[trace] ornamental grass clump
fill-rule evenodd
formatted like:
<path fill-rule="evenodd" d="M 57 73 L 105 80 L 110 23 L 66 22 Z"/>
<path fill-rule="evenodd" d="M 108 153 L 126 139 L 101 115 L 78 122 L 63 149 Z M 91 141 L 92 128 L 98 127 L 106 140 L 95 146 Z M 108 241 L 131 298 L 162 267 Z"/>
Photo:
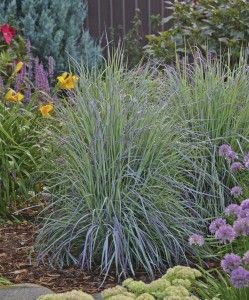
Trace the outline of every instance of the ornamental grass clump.
<path fill-rule="evenodd" d="M 119 276 L 134 274 L 137 269 L 142 269 L 152 276 L 156 270 L 161 270 L 180 261 L 185 261 L 190 248 L 185 239 L 198 225 L 198 215 L 194 213 L 194 206 L 188 207 L 180 190 L 184 183 L 176 187 L 176 182 L 182 169 L 186 168 L 185 161 L 180 153 L 189 151 L 181 141 L 181 133 L 171 124 L 166 104 L 160 103 L 160 85 L 153 81 L 150 73 L 146 68 L 142 70 L 126 71 L 117 57 L 102 73 L 92 73 L 82 70 L 79 77 L 78 88 L 70 101 L 57 108 L 59 121 L 63 128 L 58 134 L 54 133 L 54 140 L 56 152 L 55 163 L 54 178 L 51 190 L 54 200 L 44 213 L 43 226 L 39 233 L 36 245 L 40 260 L 48 259 L 52 265 L 62 267 L 73 263 L 83 269 L 91 269 L 97 266 L 104 275 L 114 269 Z"/>
<path fill-rule="evenodd" d="M 173 120 L 179 125 L 186 134 L 188 143 L 193 151 L 186 158 L 192 161 L 194 168 L 186 171 L 185 175 L 191 184 L 191 188 L 186 195 L 190 201 L 198 205 L 203 218 L 211 218 L 220 214 L 228 204 L 233 201 L 233 196 L 239 197 L 245 190 L 244 185 L 241 189 L 235 188 L 230 195 L 230 190 L 233 186 L 237 186 L 233 172 L 242 171 L 243 167 L 236 157 L 237 153 L 248 144 L 247 139 L 249 132 L 249 112 L 248 108 L 249 102 L 249 95 L 248 66 L 241 61 L 241 65 L 234 68 L 208 55 L 205 57 L 197 50 L 194 54 L 194 59 L 191 64 L 184 61 L 178 62 L 175 68 L 165 66 L 161 84 L 165 87 L 165 98 Z M 218 145 L 224 143 L 223 147 L 219 149 Z M 226 155 L 226 159 L 222 158 Z"/>

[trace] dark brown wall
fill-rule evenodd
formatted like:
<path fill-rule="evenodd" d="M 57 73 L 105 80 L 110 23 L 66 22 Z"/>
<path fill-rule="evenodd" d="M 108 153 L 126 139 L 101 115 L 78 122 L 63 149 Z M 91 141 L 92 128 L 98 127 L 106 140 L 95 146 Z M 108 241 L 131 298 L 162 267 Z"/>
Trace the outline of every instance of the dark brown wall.
<path fill-rule="evenodd" d="M 136 7 L 140 9 L 142 22 L 142 31 L 143 35 L 151 33 L 151 28 L 150 19 L 151 15 L 155 15 L 159 14 L 163 17 L 168 16 L 170 12 L 167 8 L 165 4 L 165 0 L 88 0 L 88 17 L 86 21 L 86 25 L 89 30 L 91 35 L 97 40 L 103 38 L 102 44 L 104 42 L 105 38 L 107 32 L 110 42 L 111 37 L 110 32 L 110 28 L 113 28 L 115 33 L 115 39 L 116 41 L 124 35 L 130 28 L 131 22 L 134 16 Z"/>

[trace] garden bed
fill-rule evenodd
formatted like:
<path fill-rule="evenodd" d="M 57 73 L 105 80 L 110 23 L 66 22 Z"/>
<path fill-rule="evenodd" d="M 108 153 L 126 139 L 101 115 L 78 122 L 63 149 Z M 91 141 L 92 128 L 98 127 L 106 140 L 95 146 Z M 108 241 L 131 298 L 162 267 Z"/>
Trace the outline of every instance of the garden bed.
<path fill-rule="evenodd" d="M 33 283 L 42 285 L 56 292 L 63 292 L 75 289 L 80 289 L 92 294 L 100 291 L 100 286 L 102 282 L 102 278 L 98 275 L 98 271 L 89 273 L 83 272 L 74 268 L 71 268 L 63 270 L 54 270 L 48 267 L 49 266 L 38 265 L 35 259 L 35 255 L 33 251 L 33 244 L 36 233 L 36 226 L 31 223 L 24 222 L 24 223 L 16 225 L 5 224 L 0 227 L 0 273 L 12 282 L 17 284 L 24 283 Z M 116 285 L 116 280 L 114 276 L 109 276 L 102 288 L 102 289 Z"/>

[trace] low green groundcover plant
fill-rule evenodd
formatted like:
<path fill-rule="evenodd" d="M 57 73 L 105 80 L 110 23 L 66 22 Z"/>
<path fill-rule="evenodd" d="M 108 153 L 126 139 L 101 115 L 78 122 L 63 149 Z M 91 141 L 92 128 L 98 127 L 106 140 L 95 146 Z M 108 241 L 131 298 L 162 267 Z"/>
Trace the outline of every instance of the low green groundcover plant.
<path fill-rule="evenodd" d="M 57 108 L 58 117 L 62 127 L 58 133 L 54 132 L 55 155 L 54 163 L 54 179 L 51 183 L 52 203 L 44 213 L 43 226 L 39 233 L 36 245 L 41 260 L 47 259 L 53 265 L 62 267 L 73 263 L 84 269 L 91 269 L 98 265 L 102 273 L 106 274 L 114 268 L 119 276 L 134 274 L 137 268 L 146 270 L 152 276 L 156 270 L 162 270 L 168 265 L 172 265 L 188 260 L 187 255 L 190 249 L 186 241 L 188 234 L 201 227 L 201 221 L 193 205 L 189 206 L 184 197 L 184 182 L 181 177 L 182 170 L 189 169 L 182 154 L 187 155 L 189 150 L 181 140 L 182 135 L 170 120 L 167 104 L 160 103 L 161 87 L 146 68 L 132 71 L 125 71 L 117 56 L 112 63 L 107 65 L 105 70 L 100 74 L 81 71 L 78 91 L 72 96 L 70 101 Z M 176 183 L 181 179 L 181 185 Z"/>

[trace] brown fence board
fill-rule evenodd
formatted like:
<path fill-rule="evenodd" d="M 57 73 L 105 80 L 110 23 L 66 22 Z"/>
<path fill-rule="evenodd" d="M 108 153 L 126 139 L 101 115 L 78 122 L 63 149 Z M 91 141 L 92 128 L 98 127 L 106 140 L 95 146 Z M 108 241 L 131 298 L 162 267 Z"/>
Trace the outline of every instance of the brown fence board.
<path fill-rule="evenodd" d="M 105 46 L 106 44 L 105 34 L 107 33 L 109 42 L 113 40 L 116 42 L 120 40 L 129 30 L 131 27 L 132 21 L 134 17 L 136 8 L 139 8 L 142 22 L 142 34 L 144 35 L 148 34 L 152 32 L 151 23 L 151 15 L 155 15 L 159 14 L 163 17 L 165 17 L 170 13 L 165 6 L 164 0 L 88 0 L 88 17 L 85 23 L 89 30 L 91 35 L 96 39 L 102 39 L 102 45 Z"/>

